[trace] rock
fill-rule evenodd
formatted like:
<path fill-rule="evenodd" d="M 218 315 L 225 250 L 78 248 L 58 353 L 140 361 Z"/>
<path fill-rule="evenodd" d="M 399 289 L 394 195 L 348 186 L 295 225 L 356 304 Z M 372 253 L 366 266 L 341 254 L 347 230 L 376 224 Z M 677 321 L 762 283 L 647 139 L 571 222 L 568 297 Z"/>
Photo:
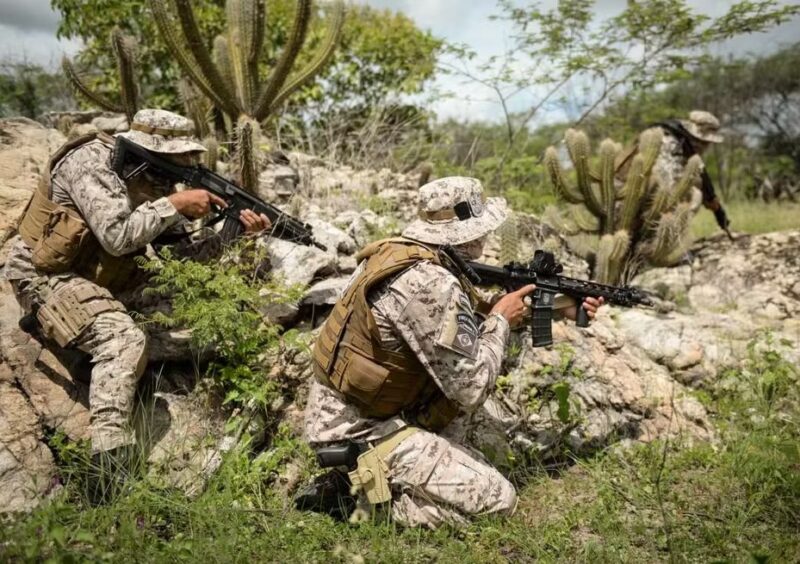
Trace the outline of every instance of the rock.
<path fill-rule="evenodd" d="M 46 128 L 36 122 L 24 118 L 0 119 L 0 244 L 4 243 L 11 235 L 11 228 L 15 226 L 39 180 L 40 175 L 48 161 L 50 154 L 66 141 L 58 131 Z"/>
<path fill-rule="evenodd" d="M 349 281 L 349 277 L 341 277 L 339 278 L 330 278 L 316 283 L 307 291 L 301 302 L 302 305 L 312 305 L 316 306 L 327 305 L 333 305 L 341 294 Z"/>
<path fill-rule="evenodd" d="M 281 302 L 268 302 L 259 308 L 259 313 L 269 322 L 274 324 L 286 326 L 293 323 L 299 314 L 300 310 L 297 304 Z"/>
<path fill-rule="evenodd" d="M 127 116 L 120 114 L 116 115 L 108 116 L 101 116 L 92 120 L 91 124 L 96 130 L 112 134 L 128 130 L 128 125 Z"/>
<path fill-rule="evenodd" d="M 43 431 L 33 410 L 22 392 L 7 381 L 7 373 L 0 382 L 0 513 L 31 510 L 53 489 L 54 477 L 57 473 L 52 454 L 43 441 Z M 7 371 L 1 364 L 0 372 Z"/>
<path fill-rule="evenodd" d="M 263 199 L 270 201 L 274 195 L 280 197 L 285 197 L 294 195 L 297 190 L 299 182 L 299 176 L 297 171 L 291 166 L 284 164 L 269 164 L 266 169 L 261 172 L 259 176 L 258 195 Z"/>
<path fill-rule="evenodd" d="M 328 252 L 336 252 L 348 255 L 355 253 L 357 249 L 355 240 L 341 229 L 329 222 L 318 219 L 309 219 L 308 222 L 311 225 L 313 234 L 315 240 L 327 247 Z"/>
<path fill-rule="evenodd" d="M 384 238 L 399 235 L 402 230 L 396 221 L 392 217 L 384 215 L 380 216 L 371 210 L 364 210 L 357 215 L 347 229 L 347 233 L 353 238 L 359 248 L 364 246 L 373 241 Z"/>
<path fill-rule="evenodd" d="M 353 256 L 345 255 L 341 255 L 337 257 L 336 268 L 337 272 L 344 274 L 349 274 L 353 273 L 356 269 L 358 265 L 358 260 Z"/>
<path fill-rule="evenodd" d="M 335 254 L 323 251 L 315 247 L 299 245 L 284 240 L 269 238 L 271 239 L 260 239 L 259 244 L 265 245 L 268 253 L 268 257 L 272 266 L 272 273 L 285 284 L 289 286 L 299 284 L 304 286 L 309 284 L 315 277 L 324 275 L 333 272 L 336 261 Z"/>
<path fill-rule="evenodd" d="M 202 492 L 208 480 L 220 466 L 223 454 L 235 445 L 235 439 L 224 435 L 225 417 L 218 398 L 208 393 L 194 391 L 189 396 L 156 391 L 150 409 L 140 409 L 137 420 L 138 436 L 150 437 L 148 463 L 149 474 L 167 486 L 179 488 L 190 496 L 195 496 Z"/>
<path fill-rule="evenodd" d="M 631 285 L 641 288 L 656 295 L 662 299 L 683 304 L 687 301 L 692 281 L 692 266 L 686 264 L 668 268 L 652 268 L 639 274 L 631 281 Z"/>

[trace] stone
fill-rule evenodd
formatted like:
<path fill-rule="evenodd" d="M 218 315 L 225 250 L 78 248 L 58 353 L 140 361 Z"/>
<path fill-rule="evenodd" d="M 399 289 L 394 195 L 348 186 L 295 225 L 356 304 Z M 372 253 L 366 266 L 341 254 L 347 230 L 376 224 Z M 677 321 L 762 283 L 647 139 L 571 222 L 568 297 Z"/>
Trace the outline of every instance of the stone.
<path fill-rule="evenodd" d="M 112 134 L 125 131 L 129 129 L 127 118 L 125 115 L 116 115 L 112 116 L 100 116 L 92 120 L 91 125 L 97 130 Z"/>
<path fill-rule="evenodd" d="M 43 440 L 43 430 L 35 413 L 26 399 L 22 391 L 5 381 L 0 381 L 0 513 L 32 510 L 54 487 L 57 472 L 52 454 Z"/>
<path fill-rule="evenodd" d="M 336 252 L 347 255 L 353 255 L 357 250 L 356 241 L 341 229 L 326 221 L 319 219 L 309 219 L 308 222 L 311 226 L 314 240 L 326 246 L 329 252 Z"/>
<path fill-rule="evenodd" d="M 0 119 L 0 246 L 11 237 L 12 230 L 25 208 L 33 190 L 37 187 L 40 175 L 49 160 L 49 155 L 65 142 L 65 137 L 56 130 L 48 129 L 36 122 L 23 118 Z"/>
<path fill-rule="evenodd" d="M 272 268 L 272 275 L 288 286 L 299 284 L 305 286 L 309 284 L 314 278 L 334 271 L 335 261 L 335 253 L 323 251 L 313 246 L 305 246 L 278 239 L 269 238 L 259 240 L 259 244 L 265 246 Z"/>
<path fill-rule="evenodd" d="M 345 288 L 349 280 L 349 277 L 342 277 L 338 278 L 330 278 L 316 283 L 309 288 L 301 301 L 301 305 L 312 305 L 316 306 L 329 305 L 334 305 L 338 298 Z"/>

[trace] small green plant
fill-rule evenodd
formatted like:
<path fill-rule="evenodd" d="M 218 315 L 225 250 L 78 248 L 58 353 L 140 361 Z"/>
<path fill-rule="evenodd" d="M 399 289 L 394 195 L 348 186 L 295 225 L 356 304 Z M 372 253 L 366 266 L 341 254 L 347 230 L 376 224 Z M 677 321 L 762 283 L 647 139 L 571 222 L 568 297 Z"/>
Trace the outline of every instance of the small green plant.
<path fill-rule="evenodd" d="M 263 282 L 256 276 L 246 276 L 247 263 L 221 264 L 212 263 L 208 264 L 173 257 L 169 250 L 164 250 L 159 258 L 143 261 L 142 266 L 152 277 L 153 285 L 148 291 L 170 296 L 172 305 L 171 313 L 156 312 L 147 322 L 191 328 L 193 345 L 199 353 L 213 351 L 214 359 L 209 366 L 208 374 L 221 384 L 226 392 L 225 401 L 243 404 L 254 401 L 259 405 L 266 406 L 277 397 L 278 383 L 267 378 L 264 363 L 265 353 L 276 348 L 281 341 L 281 327 L 268 322 L 259 310 L 266 302 L 285 303 L 296 301 L 302 293 L 302 288 L 286 286 L 279 281 L 271 280 Z M 247 255 L 247 249 L 240 248 L 239 255 Z"/>

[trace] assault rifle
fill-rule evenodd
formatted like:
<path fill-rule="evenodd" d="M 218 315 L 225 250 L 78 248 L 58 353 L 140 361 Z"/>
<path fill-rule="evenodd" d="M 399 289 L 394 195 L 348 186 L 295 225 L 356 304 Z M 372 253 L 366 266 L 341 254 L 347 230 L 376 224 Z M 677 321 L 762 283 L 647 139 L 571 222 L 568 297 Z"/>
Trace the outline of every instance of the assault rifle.
<path fill-rule="evenodd" d="M 580 327 L 587 327 L 589 323 L 588 315 L 584 308 L 580 305 L 585 297 L 603 297 L 606 303 L 629 307 L 640 305 L 653 306 L 652 302 L 646 293 L 631 287 L 621 287 L 561 276 L 564 267 L 556 262 L 553 254 L 542 250 L 536 250 L 532 261 L 527 264 L 511 263 L 502 267 L 497 267 L 465 260 L 451 246 L 444 246 L 440 249 L 474 285 L 499 286 L 503 287 L 508 291 L 513 291 L 530 284 L 535 284 L 536 288 L 532 295 L 531 311 L 531 325 L 533 346 L 538 347 L 550 345 L 553 341 L 551 327 L 553 310 L 556 303 L 556 294 L 561 294 L 573 299 L 578 305 L 576 325 Z"/>
<path fill-rule="evenodd" d="M 181 166 L 123 137 L 116 137 L 112 167 L 120 177 L 127 180 L 147 170 L 158 176 L 174 182 L 179 182 L 194 188 L 202 188 L 226 201 L 227 207 L 217 211 L 217 215 L 206 225 L 214 225 L 220 221 L 224 221 L 221 233 L 222 240 L 227 243 L 231 241 L 244 230 L 239 218 L 241 210 L 249 209 L 256 213 L 267 215 L 272 225 L 272 236 L 305 245 L 313 245 L 325 251 L 326 246 L 314 241 L 310 226 L 286 214 L 276 207 L 245 191 L 234 183 L 201 165 Z M 123 170 L 127 164 L 132 164 L 136 167 L 123 176 Z"/>

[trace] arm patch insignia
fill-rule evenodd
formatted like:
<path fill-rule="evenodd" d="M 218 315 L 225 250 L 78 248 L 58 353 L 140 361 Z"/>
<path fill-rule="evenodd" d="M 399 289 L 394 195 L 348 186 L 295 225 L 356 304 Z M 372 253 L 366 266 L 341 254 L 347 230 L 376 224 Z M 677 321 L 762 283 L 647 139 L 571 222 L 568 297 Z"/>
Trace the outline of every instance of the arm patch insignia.
<path fill-rule="evenodd" d="M 479 345 L 480 331 L 468 298 L 463 292 L 457 292 L 451 298 L 445 312 L 437 341 L 438 345 L 472 359 L 476 358 Z"/>

